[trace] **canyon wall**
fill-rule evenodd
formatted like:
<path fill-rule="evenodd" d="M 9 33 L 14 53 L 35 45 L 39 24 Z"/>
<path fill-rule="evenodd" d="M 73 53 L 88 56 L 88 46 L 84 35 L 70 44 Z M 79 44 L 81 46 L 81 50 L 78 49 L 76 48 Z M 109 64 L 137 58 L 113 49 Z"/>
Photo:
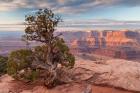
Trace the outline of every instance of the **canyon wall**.
<path fill-rule="evenodd" d="M 72 52 L 76 53 L 83 52 L 92 53 L 100 55 L 108 56 L 117 58 L 134 59 L 139 58 L 140 52 L 140 33 L 138 32 L 130 31 L 126 30 L 118 31 L 112 31 L 106 30 L 104 31 L 87 31 L 69 32 L 62 32 L 63 36 L 64 39 L 71 49 Z"/>
<path fill-rule="evenodd" d="M 137 31 L 127 31 L 129 30 L 117 31 L 108 30 L 100 31 L 96 31 L 92 30 L 94 31 L 78 31 L 72 32 L 74 31 L 69 31 L 61 32 L 63 34 L 62 36 L 71 50 L 74 54 L 79 53 L 88 53 L 95 54 L 112 57 L 116 58 L 131 59 L 140 59 L 140 33 Z M 22 42 L 20 38 L 8 37 L 10 38 L 1 38 L 0 47 L 0 55 L 7 55 L 12 51 L 18 49 L 26 48 L 26 46 L 25 42 Z M 36 42 L 31 42 L 30 47 L 35 47 L 33 46 L 40 45 Z M 57 32 L 54 34 L 60 34 L 60 32 Z"/>

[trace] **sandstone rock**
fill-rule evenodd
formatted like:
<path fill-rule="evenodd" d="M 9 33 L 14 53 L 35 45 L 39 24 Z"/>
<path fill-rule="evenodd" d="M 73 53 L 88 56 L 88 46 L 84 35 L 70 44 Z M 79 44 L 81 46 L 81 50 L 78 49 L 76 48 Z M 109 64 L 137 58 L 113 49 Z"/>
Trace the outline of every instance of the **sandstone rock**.
<path fill-rule="evenodd" d="M 106 64 L 97 64 L 92 61 L 79 60 L 81 61 L 80 62 L 76 62 L 76 67 L 82 69 L 80 68 L 87 69 L 88 67 L 88 70 L 92 71 L 93 76 L 90 75 L 89 79 L 88 80 L 87 78 L 88 82 L 96 84 L 100 84 L 107 85 L 115 87 L 119 87 L 127 90 L 140 91 L 140 63 L 136 62 L 123 60 L 117 59 L 111 59 L 113 60 L 109 60 L 104 63 Z M 87 73 L 87 71 L 83 71 L 83 73 L 81 69 L 81 74 L 82 72 L 84 76 L 84 73 Z M 82 81 L 82 78 L 81 79 Z"/>
<path fill-rule="evenodd" d="M 119 31 L 119 30 L 117 31 L 90 31 L 86 32 L 82 31 L 72 32 L 63 32 L 63 37 L 64 39 L 71 49 L 72 52 L 75 53 L 84 52 L 97 54 L 112 57 L 126 59 L 139 59 L 140 57 L 140 48 L 139 50 L 140 42 L 140 33 L 138 32 L 126 30 Z"/>

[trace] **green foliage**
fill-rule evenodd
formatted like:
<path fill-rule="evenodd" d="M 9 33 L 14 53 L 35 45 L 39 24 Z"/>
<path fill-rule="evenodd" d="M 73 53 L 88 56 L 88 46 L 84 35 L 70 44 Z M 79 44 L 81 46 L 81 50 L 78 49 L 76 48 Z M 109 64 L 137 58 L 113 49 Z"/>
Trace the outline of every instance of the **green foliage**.
<path fill-rule="evenodd" d="M 36 13 L 31 15 L 27 15 L 25 19 L 27 25 L 26 26 L 24 38 L 26 38 L 26 40 L 33 41 L 37 41 L 42 43 L 45 45 L 36 47 L 35 48 L 33 52 L 33 58 L 34 56 L 33 64 L 35 65 L 31 66 L 35 69 L 41 69 L 45 70 L 45 73 L 51 73 L 49 74 L 45 74 L 48 76 L 44 77 L 46 81 L 45 81 L 46 83 L 45 84 L 49 85 L 54 84 L 54 82 L 57 78 L 56 73 L 57 75 L 57 71 L 58 65 L 61 65 L 63 67 L 68 67 L 72 68 L 74 65 L 75 61 L 75 57 L 69 52 L 69 48 L 68 47 L 65 43 L 63 39 L 58 36 L 60 35 L 55 36 L 54 34 L 55 28 L 61 20 L 61 18 L 60 17 L 55 15 L 51 10 L 47 9 L 41 9 L 36 12 Z M 51 75 L 51 78 L 49 78 L 49 75 Z"/>
<path fill-rule="evenodd" d="M 28 38 L 27 39 L 27 40 L 31 41 L 35 40 L 33 41 L 38 41 L 44 43 L 50 43 L 51 40 L 52 42 L 53 38 L 54 40 L 53 33 L 55 29 L 54 29 L 58 24 L 61 20 L 61 18 L 60 17 L 55 15 L 51 10 L 47 9 L 42 9 L 38 10 L 35 14 L 27 15 L 26 15 L 25 19 L 26 25 L 27 23 L 26 27 L 27 26 L 25 30 L 25 34 L 26 33 L 24 37 Z"/>
<path fill-rule="evenodd" d="M 54 54 L 55 57 L 56 60 L 53 61 L 57 61 L 63 66 L 69 67 L 73 67 L 75 63 L 75 58 L 69 51 L 69 50 L 68 46 L 67 46 L 62 38 L 57 38 L 57 40 L 55 42 L 53 48 L 54 46 L 53 50 L 57 51 L 56 50 L 58 51 Z M 57 56 L 55 56 L 55 55 L 59 55 Z"/>
<path fill-rule="evenodd" d="M 52 56 L 51 56 L 53 63 L 58 64 L 56 65 L 61 64 L 61 66 L 69 67 L 71 68 L 74 66 L 75 62 L 75 58 L 69 51 L 69 49 L 64 42 L 63 40 L 63 42 L 59 41 L 57 42 L 55 43 L 57 44 L 52 45 L 53 49 L 52 50 Z M 34 48 L 34 52 L 33 53 L 35 58 L 33 58 L 38 60 L 36 61 L 40 61 L 40 65 L 42 63 L 47 63 L 47 56 L 49 55 L 48 53 L 49 47 L 46 45 L 41 45 L 43 46 L 38 46 Z"/>
<path fill-rule="evenodd" d="M 8 58 L 6 57 L 0 56 L 0 74 L 2 74 L 6 73 L 7 66 L 7 62 Z"/>
<path fill-rule="evenodd" d="M 68 56 L 66 58 L 69 63 L 67 66 L 72 67 L 70 68 L 74 67 L 75 61 L 75 57 L 71 54 L 70 53 L 66 55 Z"/>
<path fill-rule="evenodd" d="M 61 18 L 60 17 L 55 15 L 51 10 L 47 9 L 41 9 L 36 12 L 36 13 L 31 15 L 27 15 L 25 19 L 26 25 L 25 34 L 22 38 L 25 42 L 26 40 L 26 44 L 28 47 L 28 41 L 33 41 L 40 42 L 43 44 L 40 46 L 38 46 L 34 48 L 31 50 L 23 49 L 15 51 L 12 52 L 8 58 L 7 69 L 8 74 L 9 74 L 24 80 L 33 81 L 37 79 L 38 78 L 42 78 L 45 80 L 44 82 L 47 86 L 56 85 L 57 82 L 59 82 L 58 76 L 57 72 L 58 68 L 64 67 L 67 68 L 71 68 L 74 66 L 75 60 L 74 56 L 70 53 L 70 51 L 68 47 L 65 43 L 63 39 L 59 37 L 62 34 L 58 35 L 54 35 L 55 28 L 61 20 Z"/>
<path fill-rule="evenodd" d="M 46 45 L 41 45 L 43 46 L 38 46 L 34 48 L 34 54 L 36 54 L 40 56 L 45 57 L 44 54 L 47 54 L 48 50 L 48 46 Z"/>
<path fill-rule="evenodd" d="M 23 76 L 24 80 L 30 81 L 34 81 L 38 78 L 39 74 L 39 71 L 35 70 L 29 70 L 31 71 L 27 71 Z"/>
<path fill-rule="evenodd" d="M 15 74 L 19 71 L 30 66 L 32 59 L 32 51 L 30 50 L 20 49 L 22 50 L 19 50 L 11 52 L 11 54 L 9 56 L 7 66 L 7 70 L 8 74 Z"/>

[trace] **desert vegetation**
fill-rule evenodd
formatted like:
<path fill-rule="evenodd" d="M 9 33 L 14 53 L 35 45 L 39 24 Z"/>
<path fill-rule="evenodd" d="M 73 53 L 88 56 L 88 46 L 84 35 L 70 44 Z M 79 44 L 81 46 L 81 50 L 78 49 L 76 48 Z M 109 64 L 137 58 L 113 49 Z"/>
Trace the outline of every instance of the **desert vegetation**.
<path fill-rule="evenodd" d="M 73 68 L 75 62 L 75 58 L 70 52 L 68 47 L 65 43 L 65 41 L 59 36 L 62 34 L 54 35 L 55 29 L 56 26 L 57 28 L 58 23 L 61 22 L 61 17 L 54 14 L 51 10 L 47 9 L 41 9 L 34 13 L 35 14 L 27 15 L 25 18 L 26 29 L 25 30 L 25 35 L 22 36 L 22 40 L 24 40 L 27 44 L 29 40 L 30 41 L 34 41 L 42 43 L 40 44 L 42 45 L 32 48 L 27 47 L 26 49 L 17 50 L 10 53 L 10 54 L 7 59 L 7 57 L 0 57 L 0 66 L 1 64 L 3 68 L 0 69 L 1 73 L 7 73 L 16 79 L 25 81 L 26 82 L 33 82 L 39 79 L 43 80 L 44 84 L 49 87 L 52 87 L 56 85 L 59 81 L 59 76 L 57 76 L 64 73 L 62 72 L 65 71 L 61 69 L 66 69 L 67 67 L 67 70 Z"/>
<path fill-rule="evenodd" d="M 6 57 L 0 56 L 0 75 L 2 75 L 6 73 L 7 63 L 8 58 Z"/>

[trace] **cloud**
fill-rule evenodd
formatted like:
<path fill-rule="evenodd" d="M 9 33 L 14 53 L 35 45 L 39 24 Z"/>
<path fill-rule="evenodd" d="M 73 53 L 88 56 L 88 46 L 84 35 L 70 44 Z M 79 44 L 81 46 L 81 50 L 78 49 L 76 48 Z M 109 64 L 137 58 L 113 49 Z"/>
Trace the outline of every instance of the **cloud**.
<path fill-rule="evenodd" d="M 62 13 L 79 13 L 88 11 L 92 9 L 108 7 L 113 6 L 120 6 L 129 7 L 140 6 L 140 0 L 0 0 L 0 11 L 10 11 L 20 9 L 29 9 L 46 8 L 50 8 L 54 10 L 55 12 Z"/>
<path fill-rule="evenodd" d="M 5 0 L 0 0 L 0 11 L 9 11 L 14 10 L 19 8 L 23 8 L 26 7 L 27 8 L 28 7 L 27 2 L 27 0 L 21 0 L 23 1 L 19 0 L 7 0 L 3 1 Z"/>
<path fill-rule="evenodd" d="M 123 6 L 127 6 L 131 7 L 140 6 L 140 0 L 117 0 L 119 1 L 118 4 Z"/>

